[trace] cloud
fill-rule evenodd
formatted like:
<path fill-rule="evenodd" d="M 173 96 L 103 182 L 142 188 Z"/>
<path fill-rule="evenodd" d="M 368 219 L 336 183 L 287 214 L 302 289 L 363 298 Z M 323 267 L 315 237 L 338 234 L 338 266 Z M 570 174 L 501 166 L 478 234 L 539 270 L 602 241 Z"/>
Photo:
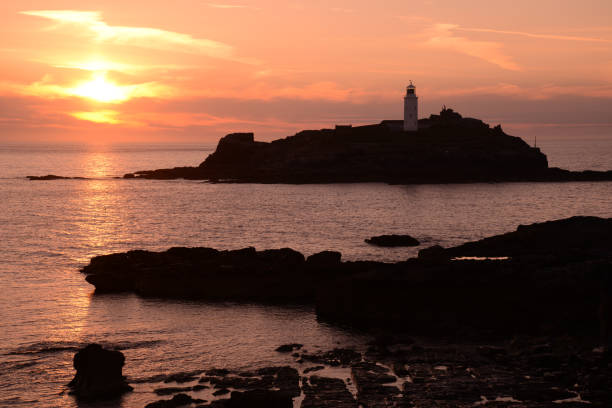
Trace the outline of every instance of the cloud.
<path fill-rule="evenodd" d="M 119 112 L 111 110 L 103 110 L 105 111 L 83 112 L 77 112 L 71 113 L 71 117 L 72 116 L 78 119 L 92 122 L 97 123 L 117 124 L 122 123 L 117 117 Z"/>
<path fill-rule="evenodd" d="M 547 84 L 539 86 L 520 86 L 516 84 L 502 83 L 498 83 L 500 84 L 465 88 L 445 89 L 431 93 L 437 96 L 458 96 L 481 95 L 493 95 L 509 97 L 519 97 L 531 100 L 545 100 L 565 96 L 572 96 L 594 98 L 612 98 L 612 85 L 601 85 L 587 86 L 589 85 L 564 86 L 553 84 Z"/>
<path fill-rule="evenodd" d="M 21 14 L 49 19 L 63 24 L 75 24 L 83 27 L 94 35 L 95 41 L 120 45 L 126 45 L 159 50 L 197 54 L 204 54 L 211 57 L 223 59 L 238 60 L 234 55 L 233 47 L 224 43 L 208 39 L 196 38 L 188 34 L 147 27 L 111 26 L 104 21 L 100 12 L 94 11 L 60 10 L 34 10 L 32 11 L 22 11 Z"/>
<path fill-rule="evenodd" d="M 225 4 L 211 3 L 207 3 L 208 6 L 212 8 L 223 9 L 259 9 L 254 7 L 246 5 L 232 4 Z"/>
<path fill-rule="evenodd" d="M 571 36 L 551 34 L 542 34 L 526 32 L 505 30 L 501 30 L 482 28 L 464 28 L 455 26 L 455 29 L 459 31 L 474 32 L 479 32 L 500 34 L 522 36 L 532 38 L 544 39 L 559 40 L 569 41 L 588 42 L 612 43 L 611 39 L 591 37 Z"/>
<path fill-rule="evenodd" d="M 107 79 L 105 72 L 93 72 L 90 78 L 71 86 L 54 83 L 52 75 L 45 75 L 42 80 L 25 85 L 7 82 L 0 83 L 0 91 L 49 99 L 76 97 L 88 99 L 103 103 L 117 104 L 135 98 L 154 98 L 158 99 L 171 98 L 176 94 L 176 90 L 171 87 L 155 82 L 149 82 L 126 85 L 117 84 L 111 80 Z"/>
<path fill-rule="evenodd" d="M 241 100 L 256 100 L 261 101 L 284 100 L 311 101 L 318 101 L 341 102 L 353 104 L 362 104 L 372 99 L 387 98 L 389 95 L 379 91 L 367 91 L 361 88 L 343 87 L 337 83 L 332 81 L 319 81 L 300 85 L 275 85 L 265 82 L 260 82 L 238 89 L 218 88 L 220 89 L 201 89 L 192 93 L 193 97 L 217 98 Z"/>
<path fill-rule="evenodd" d="M 472 40 L 468 38 L 455 35 L 454 31 L 460 28 L 458 25 L 450 24 L 436 24 L 428 30 L 430 38 L 426 41 L 425 45 L 436 48 L 451 50 L 481 59 L 507 70 L 520 71 L 521 67 L 509 56 L 504 53 L 502 44 L 497 42 Z"/>

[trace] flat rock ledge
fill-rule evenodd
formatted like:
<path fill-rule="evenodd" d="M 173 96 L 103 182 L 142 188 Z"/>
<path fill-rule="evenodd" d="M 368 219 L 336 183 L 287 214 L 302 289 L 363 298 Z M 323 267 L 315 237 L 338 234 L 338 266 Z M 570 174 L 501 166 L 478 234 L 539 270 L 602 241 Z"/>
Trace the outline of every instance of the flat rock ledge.
<path fill-rule="evenodd" d="M 177 389 L 173 397 L 148 404 L 147 408 L 175 407 L 184 404 L 195 404 L 202 408 L 294 408 L 324 408 L 451 407 L 464 408 L 477 406 L 542 408 L 552 406 L 573 407 L 608 407 L 612 402 L 612 359 L 610 354 L 594 352 L 576 339 L 543 337 L 521 337 L 490 343 L 455 342 L 450 339 L 415 339 L 389 336 L 375 339 L 365 353 L 343 348 L 312 354 L 305 350 L 288 366 L 263 368 L 258 370 L 243 372 L 224 369 L 210 369 L 192 380 L 194 392 Z"/>
<path fill-rule="evenodd" d="M 211 301 L 252 301 L 268 303 L 305 303 L 315 305 L 318 319 L 369 329 L 379 328 L 413 332 L 506 335 L 525 332 L 538 333 L 558 332 L 579 335 L 601 335 L 602 343 L 610 341 L 612 284 L 612 220 L 593 217 L 573 217 L 566 219 L 520 226 L 515 231 L 450 248 L 435 246 L 421 250 L 418 257 L 395 263 L 364 261 L 343 263 L 340 252 L 327 251 L 307 257 L 289 248 L 259 251 L 253 248 L 225 251 L 208 248 L 172 248 L 164 252 L 134 251 L 95 257 L 82 269 L 87 281 L 96 287 L 96 293 L 128 291 L 145 296 L 204 299 Z"/>

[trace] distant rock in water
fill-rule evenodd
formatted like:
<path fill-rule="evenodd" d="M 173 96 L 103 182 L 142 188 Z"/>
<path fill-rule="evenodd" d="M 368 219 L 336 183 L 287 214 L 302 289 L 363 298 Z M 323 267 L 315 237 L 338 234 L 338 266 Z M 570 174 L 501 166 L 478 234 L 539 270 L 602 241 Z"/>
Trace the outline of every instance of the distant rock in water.
<path fill-rule="evenodd" d="M 73 364 L 77 372 L 74 378 L 68 385 L 72 389 L 71 393 L 83 399 L 109 399 L 114 398 L 126 392 L 132 391 L 132 387 L 128 385 L 122 373 L 122 368 L 125 361 L 125 356 L 120 351 L 108 350 L 97 344 L 91 344 L 75 353 Z"/>
<path fill-rule="evenodd" d="M 374 245 L 384 247 L 402 247 L 419 246 L 420 242 L 416 239 L 408 235 L 394 235 L 385 235 L 375 236 L 365 240 L 365 242 Z"/>
<path fill-rule="evenodd" d="M 171 169 L 149 170 L 126 174 L 125 178 L 170 179 L 176 178 L 203 179 L 218 182 L 296 183 L 371 182 L 402 183 L 440 183 L 518 181 L 563 181 L 612 180 L 612 172 L 574 172 L 548 167 L 547 157 L 537 148 L 531 147 L 520 138 L 507 135 L 499 125 L 492 127 L 478 119 L 465 118 L 450 109 L 444 109 L 441 113 L 419 121 L 419 130 L 415 132 L 403 132 L 401 121 L 384 121 L 379 124 L 353 127 L 340 125 L 334 129 L 306 130 L 289 137 L 269 142 L 256 142 L 253 133 L 234 133 L 221 138 L 215 151 L 197 167 L 178 167 Z"/>
<path fill-rule="evenodd" d="M 28 179 L 32 181 L 47 181 L 54 180 L 73 179 L 83 180 L 87 178 L 81 177 L 67 177 L 54 175 L 50 174 L 51 175 L 41 176 L 27 176 Z"/>

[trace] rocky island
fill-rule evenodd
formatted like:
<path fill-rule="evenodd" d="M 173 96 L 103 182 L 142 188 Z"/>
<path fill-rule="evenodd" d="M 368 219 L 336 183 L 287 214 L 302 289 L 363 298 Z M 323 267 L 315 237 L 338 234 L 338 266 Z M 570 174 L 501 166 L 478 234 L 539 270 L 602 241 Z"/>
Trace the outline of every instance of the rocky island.
<path fill-rule="evenodd" d="M 178 167 L 170 169 L 149 170 L 126 174 L 124 178 L 169 179 L 198 179 L 219 182 L 294 183 L 375 182 L 407 184 L 418 183 L 448 183 L 514 181 L 589 181 L 612 180 L 612 170 L 607 172 L 589 171 L 576 172 L 548 167 L 547 157 L 537 148 L 531 147 L 520 138 L 507 135 L 500 126 L 493 127 L 477 119 L 463 117 L 451 109 L 444 108 L 440 113 L 418 121 L 418 131 L 407 132 L 402 130 L 402 121 L 384 121 L 378 124 L 362 126 L 338 126 L 334 129 L 306 130 L 289 137 L 269 142 L 255 142 L 253 133 L 232 133 L 220 139 L 216 150 L 197 167 Z"/>

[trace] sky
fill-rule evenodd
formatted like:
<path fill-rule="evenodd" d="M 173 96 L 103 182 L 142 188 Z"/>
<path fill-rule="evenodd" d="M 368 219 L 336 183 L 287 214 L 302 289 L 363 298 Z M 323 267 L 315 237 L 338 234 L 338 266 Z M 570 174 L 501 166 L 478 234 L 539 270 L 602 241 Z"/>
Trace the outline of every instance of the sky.
<path fill-rule="evenodd" d="M 254 131 L 258 140 L 269 140 L 294 134 L 301 129 L 331 128 L 336 124 L 363 124 L 402 118 L 405 87 L 411 80 L 416 84 L 421 118 L 438 112 L 444 104 L 467 116 L 476 117 L 521 137 L 612 137 L 612 1 L 516 0 L 511 2 L 438 0 L 307 0 L 211 0 L 111 0 L 3 0 L 0 5 L 0 142 L 190 142 L 213 142 L 229 132 Z"/>

